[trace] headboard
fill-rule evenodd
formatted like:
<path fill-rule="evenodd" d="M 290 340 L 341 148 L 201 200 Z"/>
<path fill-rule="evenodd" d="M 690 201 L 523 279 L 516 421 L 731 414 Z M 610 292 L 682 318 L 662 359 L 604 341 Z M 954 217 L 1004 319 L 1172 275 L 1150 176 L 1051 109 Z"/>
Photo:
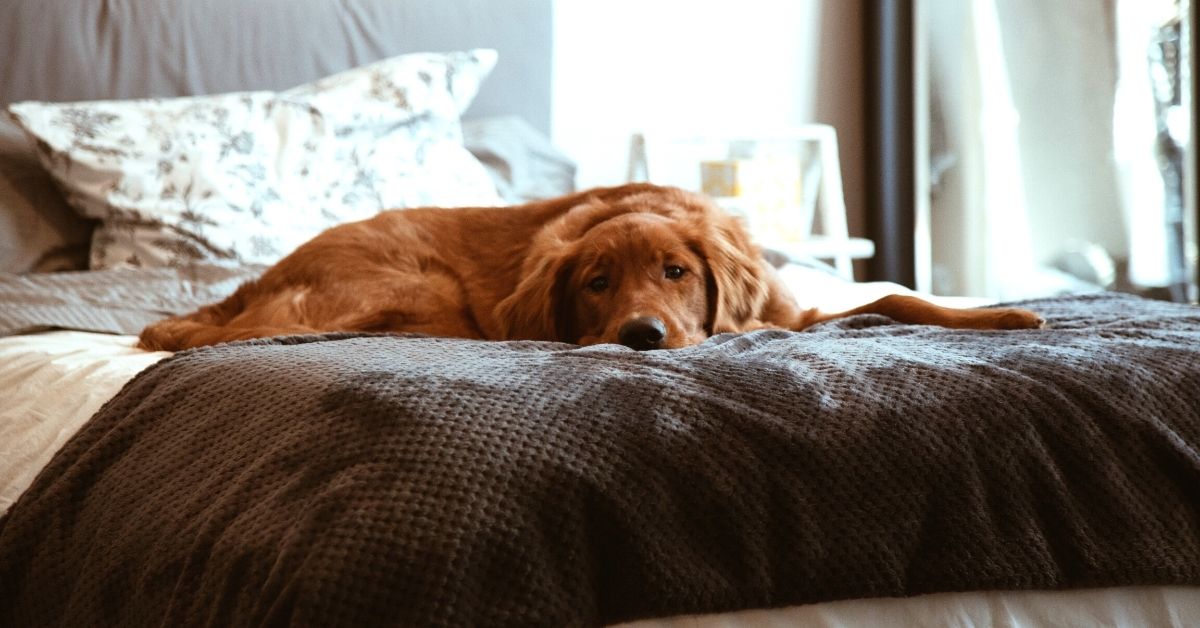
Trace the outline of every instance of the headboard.
<path fill-rule="evenodd" d="M 0 22 L 0 41 L 6 42 L 6 62 L 0 65 L 0 106 L 22 100 L 63 101 L 196 95 L 259 89 L 286 89 L 338 71 L 406 52 L 441 51 L 483 47 L 498 49 L 500 61 L 467 116 L 518 115 L 545 134 L 549 130 L 550 108 L 552 0 L 356 0 L 348 3 L 325 0 L 159 0 L 72 2 L 47 2 L 43 0 L 4 0 L 6 18 Z"/>
<path fill-rule="evenodd" d="M 66 101 L 188 96 L 250 90 L 283 90 L 347 69 L 406 52 L 495 48 L 499 53 L 499 61 L 464 117 L 516 116 L 543 135 L 549 134 L 552 31 L 552 0 L 251 0 L 96 0 L 89 2 L 48 2 L 44 0 L 0 0 L 0 41 L 5 42 L 5 62 L 0 64 L 0 109 L 22 100 Z M 38 163 L 29 141 L 6 116 L 0 114 L 0 210 L 0 271 L 77 267 L 76 251 L 89 239 L 91 225 L 71 212 Z M 41 251 L 64 251 L 64 256 L 47 264 Z"/>

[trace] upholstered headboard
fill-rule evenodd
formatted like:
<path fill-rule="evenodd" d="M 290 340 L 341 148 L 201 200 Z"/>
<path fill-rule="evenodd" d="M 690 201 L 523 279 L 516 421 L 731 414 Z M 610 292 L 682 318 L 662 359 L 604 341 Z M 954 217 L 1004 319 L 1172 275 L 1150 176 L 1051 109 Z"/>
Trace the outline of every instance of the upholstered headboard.
<path fill-rule="evenodd" d="M 48 2 L 44 0 L 0 0 L 0 41 L 5 42 L 5 60 L 0 66 L 0 108 L 22 100 L 68 101 L 187 96 L 250 90 L 283 90 L 349 68 L 407 52 L 495 48 L 499 53 L 498 63 L 465 115 L 466 119 L 503 115 L 518 117 L 543 134 L 549 134 L 550 112 L 552 0 L 342 0 L 134 0 L 96 0 L 89 2 Z M 0 115 L 0 220 L 0 271 L 46 266 L 29 252 L 85 242 L 90 227 L 68 211 L 47 176 L 40 170 L 29 141 L 6 116 Z"/>
<path fill-rule="evenodd" d="M 59 101 L 180 96 L 263 89 L 285 89 L 351 67 L 406 52 L 452 50 L 483 47 L 498 49 L 501 59 L 467 116 L 518 115 L 543 132 L 548 131 L 550 115 L 551 0 L 436 0 L 356 0 L 348 3 L 325 0 L 137 0 L 99 0 L 92 2 L 47 2 L 43 0 L 3 0 L 5 20 L 0 20 L 0 41 L 4 41 L 6 60 L 0 67 L 0 106 L 21 100 Z"/>

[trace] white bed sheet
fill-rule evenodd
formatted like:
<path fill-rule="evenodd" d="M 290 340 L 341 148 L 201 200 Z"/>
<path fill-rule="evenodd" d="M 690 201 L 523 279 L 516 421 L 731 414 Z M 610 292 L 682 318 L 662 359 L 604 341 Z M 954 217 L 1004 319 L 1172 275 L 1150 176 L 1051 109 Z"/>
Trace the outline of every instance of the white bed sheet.
<path fill-rule="evenodd" d="M 970 308 L 995 304 L 994 300 L 976 297 L 938 296 L 920 293 L 892 282 L 859 282 L 851 283 L 834 274 L 799 264 L 788 264 L 778 270 L 780 276 L 791 290 L 801 306 L 807 308 L 815 308 L 830 313 L 845 311 L 891 294 L 912 294 L 945 307 Z"/>
<path fill-rule="evenodd" d="M 0 428 L 0 514 L 5 513 L 59 448 L 109 399 L 140 371 L 171 354 L 166 352 L 147 352 L 135 348 L 136 337 L 68 331 L 57 331 L 0 338 Z"/>
<path fill-rule="evenodd" d="M 722 628 L 808 626 L 835 628 L 866 626 L 924 627 L 947 626 L 967 628 L 1069 626 L 1200 626 L 1200 587 L 1127 587 L 1057 592 L 1004 592 L 996 591 L 938 594 L 914 597 L 850 600 L 777 609 L 657 619 L 624 624 L 624 628 Z M 0 485 L 0 514 L 5 513 L 59 448 L 105 403 L 139 372 L 171 354 L 164 352 L 145 352 L 135 348 L 136 337 L 66 331 L 0 338 Z M 836 312 L 899 290 L 894 284 L 824 284 L 809 271 L 785 274 L 786 279 L 812 299 L 800 298 L 804 304 Z M 947 299 L 946 305 L 970 306 L 984 304 L 980 301 Z"/>
<path fill-rule="evenodd" d="M 1200 587 L 1121 587 L 1048 592 L 1038 591 L 994 591 L 932 594 L 907 598 L 878 598 L 849 600 L 776 609 L 646 620 L 621 624 L 617 628 L 851 628 L 874 627 L 902 628 L 1017 628 L 1078 627 L 1180 628 L 1200 626 Z"/>

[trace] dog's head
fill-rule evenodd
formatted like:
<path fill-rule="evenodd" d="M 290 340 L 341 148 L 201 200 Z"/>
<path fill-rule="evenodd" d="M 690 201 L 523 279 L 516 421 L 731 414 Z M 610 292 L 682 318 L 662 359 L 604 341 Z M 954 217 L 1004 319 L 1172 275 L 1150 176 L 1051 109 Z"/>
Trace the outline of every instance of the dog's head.
<path fill-rule="evenodd" d="M 675 189 L 640 184 L 597 190 L 544 229 L 530 248 L 517 289 L 496 308 L 508 338 L 555 340 L 580 344 L 619 343 L 638 350 L 678 348 L 698 343 L 714 333 L 739 330 L 759 316 L 767 298 L 762 257 L 739 221 L 700 196 Z"/>

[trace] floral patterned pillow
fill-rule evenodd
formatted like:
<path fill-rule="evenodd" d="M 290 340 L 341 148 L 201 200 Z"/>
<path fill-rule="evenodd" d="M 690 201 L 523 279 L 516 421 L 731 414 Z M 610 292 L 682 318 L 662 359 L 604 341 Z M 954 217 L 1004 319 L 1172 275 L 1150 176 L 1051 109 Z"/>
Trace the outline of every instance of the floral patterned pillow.
<path fill-rule="evenodd" d="M 500 200 L 485 168 L 463 147 L 459 118 L 496 62 L 496 51 L 482 49 L 464 52 L 408 54 L 347 71 L 283 92 L 249 92 L 187 98 L 65 103 L 24 102 L 9 106 L 11 116 L 34 138 L 41 161 L 65 191 L 69 202 L 85 216 L 100 219 L 91 248 L 91 268 L 186 266 L 196 261 L 270 264 L 329 226 L 369 217 L 383 209 L 418 206 L 470 206 L 499 204 Z"/>

